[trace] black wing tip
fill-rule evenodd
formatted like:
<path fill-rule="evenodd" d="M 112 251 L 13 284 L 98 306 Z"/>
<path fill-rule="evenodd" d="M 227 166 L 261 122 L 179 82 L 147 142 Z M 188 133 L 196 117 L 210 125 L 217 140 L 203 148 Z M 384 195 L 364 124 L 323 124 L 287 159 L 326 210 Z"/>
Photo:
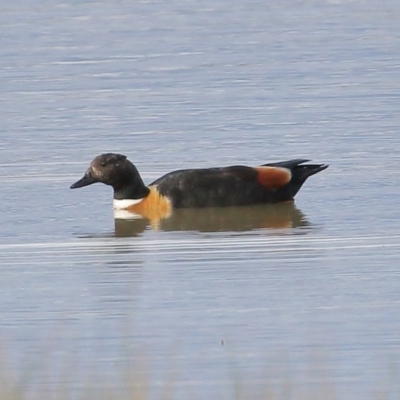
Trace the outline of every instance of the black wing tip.
<path fill-rule="evenodd" d="M 302 173 L 306 175 L 303 175 L 307 178 L 320 172 L 328 168 L 330 166 L 327 164 L 305 164 L 307 165 L 302 165 L 298 167 L 298 171 L 303 171 Z"/>
<path fill-rule="evenodd" d="M 329 164 L 314 164 L 300 165 L 303 164 L 308 163 L 312 161 L 313 160 L 307 159 L 291 159 L 293 160 L 284 161 L 273 163 L 269 163 L 262 165 L 264 166 L 285 167 L 290 169 L 295 167 L 301 165 L 301 167 L 316 168 L 322 170 L 323 170 L 329 167 Z"/>
<path fill-rule="evenodd" d="M 268 163 L 261 165 L 263 166 L 280 167 L 292 169 L 298 165 L 308 162 L 312 161 L 308 159 L 291 159 L 291 160 L 276 162 L 272 163 Z"/>
<path fill-rule="evenodd" d="M 328 168 L 329 166 L 329 164 L 318 164 L 314 165 L 306 165 L 312 167 L 316 170 L 318 171 L 316 172 L 322 171 Z"/>

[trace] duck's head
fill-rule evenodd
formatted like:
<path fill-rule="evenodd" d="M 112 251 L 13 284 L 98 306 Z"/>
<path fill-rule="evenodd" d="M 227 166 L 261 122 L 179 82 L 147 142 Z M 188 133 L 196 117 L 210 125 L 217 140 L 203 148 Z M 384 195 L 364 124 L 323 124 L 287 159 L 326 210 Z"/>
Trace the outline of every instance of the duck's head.
<path fill-rule="evenodd" d="M 79 188 L 100 182 L 113 187 L 114 191 L 114 198 L 118 198 L 126 196 L 130 196 L 129 198 L 136 198 L 131 196 L 143 196 L 143 190 L 146 191 L 147 189 L 142 180 L 135 166 L 129 161 L 125 155 L 109 153 L 98 155 L 93 159 L 83 177 L 69 187 L 72 189 Z"/>

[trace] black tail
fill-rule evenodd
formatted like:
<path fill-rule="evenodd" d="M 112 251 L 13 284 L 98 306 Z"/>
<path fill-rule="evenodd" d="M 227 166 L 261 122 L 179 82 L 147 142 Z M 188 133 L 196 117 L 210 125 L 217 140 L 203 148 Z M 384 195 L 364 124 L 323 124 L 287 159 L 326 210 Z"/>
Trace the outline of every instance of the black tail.
<path fill-rule="evenodd" d="M 307 178 L 321 171 L 325 170 L 329 166 L 326 164 L 308 164 L 304 165 L 298 165 L 294 167 L 291 171 L 292 171 L 292 181 L 304 183 Z"/>
<path fill-rule="evenodd" d="M 264 166 L 270 166 L 286 168 L 291 170 L 292 174 L 292 178 L 291 182 L 294 181 L 303 183 L 307 178 L 329 167 L 325 164 L 311 164 L 299 165 L 309 161 L 311 161 L 306 159 L 295 159 L 293 160 L 285 161 L 281 162 L 264 164 Z"/>
<path fill-rule="evenodd" d="M 278 201 L 282 201 L 289 200 L 293 199 L 296 194 L 307 179 L 309 177 L 315 174 L 328 168 L 328 164 L 310 164 L 300 165 L 310 160 L 303 159 L 295 159 L 291 160 L 282 162 L 265 164 L 265 166 L 270 166 L 281 167 L 286 168 L 291 170 L 292 176 L 290 182 L 283 187 L 277 191 Z"/>

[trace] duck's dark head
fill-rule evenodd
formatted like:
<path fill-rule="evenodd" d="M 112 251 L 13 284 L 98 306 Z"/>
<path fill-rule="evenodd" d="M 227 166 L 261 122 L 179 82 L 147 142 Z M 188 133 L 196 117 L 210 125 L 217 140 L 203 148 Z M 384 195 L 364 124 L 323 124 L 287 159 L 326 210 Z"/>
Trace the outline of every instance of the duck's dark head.
<path fill-rule="evenodd" d="M 83 177 L 72 185 L 71 189 L 79 188 L 100 182 L 113 187 L 115 199 L 131 199 L 142 198 L 147 195 L 149 190 L 144 184 L 135 166 L 129 161 L 125 155 L 109 153 L 102 154 L 94 158 Z"/>

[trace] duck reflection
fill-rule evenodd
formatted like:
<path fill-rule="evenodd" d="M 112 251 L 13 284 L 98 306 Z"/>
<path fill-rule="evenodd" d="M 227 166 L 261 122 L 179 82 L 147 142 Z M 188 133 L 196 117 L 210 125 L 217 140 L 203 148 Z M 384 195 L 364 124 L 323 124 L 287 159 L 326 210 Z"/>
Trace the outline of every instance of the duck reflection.
<path fill-rule="evenodd" d="M 228 232 L 247 231 L 258 229 L 283 229 L 310 226 L 304 215 L 294 204 L 294 202 L 249 206 L 218 208 L 176 209 L 173 212 L 168 218 L 156 220 L 150 220 L 139 215 L 126 212 L 121 214 L 119 211 L 115 213 L 115 235 L 119 237 L 135 236 L 140 234 L 149 227 L 157 230 L 168 231 Z"/>

